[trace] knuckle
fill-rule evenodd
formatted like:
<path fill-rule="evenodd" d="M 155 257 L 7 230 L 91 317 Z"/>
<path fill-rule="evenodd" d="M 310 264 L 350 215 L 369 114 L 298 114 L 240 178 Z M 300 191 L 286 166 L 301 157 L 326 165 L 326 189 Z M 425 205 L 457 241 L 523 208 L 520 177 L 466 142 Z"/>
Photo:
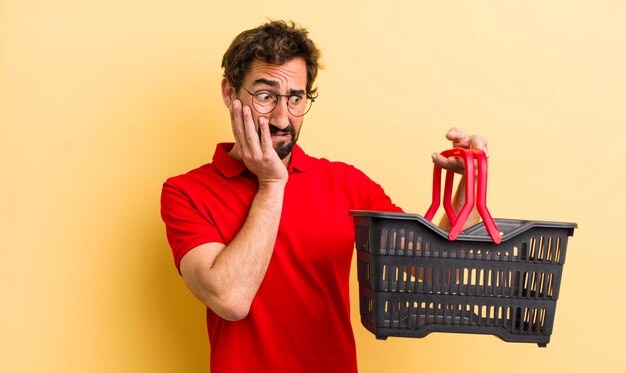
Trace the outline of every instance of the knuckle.
<path fill-rule="evenodd" d="M 256 153 L 252 155 L 253 160 L 258 163 L 263 163 L 264 159 L 263 155 L 261 154 Z"/>
<path fill-rule="evenodd" d="M 245 135 L 246 139 L 250 142 L 252 142 L 256 139 L 257 139 L 255 134 L 249 131 L 246 131 Z"/>

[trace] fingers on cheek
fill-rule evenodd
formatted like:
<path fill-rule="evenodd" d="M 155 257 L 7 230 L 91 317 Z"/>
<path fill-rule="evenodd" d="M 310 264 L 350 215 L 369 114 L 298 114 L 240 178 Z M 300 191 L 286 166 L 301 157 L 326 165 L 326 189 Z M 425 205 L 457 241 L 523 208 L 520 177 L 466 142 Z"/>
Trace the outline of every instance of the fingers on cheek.
<path fill-rule="evenodd" d="M 243 130 L 242 131 L 241 124 L 236 122 L 237 121 L 233 121 L 232 124 L 232 130 L 234 135 L 237 142 L 241 142 L 241 138 Z"/>
<path fill-rule="evenodd" d="M 243 116 L 244 120 L 249 120 L 250 118 L 250 109 L 248 107 L 244 107 L 243 110 Z"/>
<path fill-rule="evenodd" d="M 238 100 L 234 100 L 230 108 L 231 116 L 233 119 L 241 115 L 241 106 L 239 101 Z"/>
<path fill-rule="evenodd" d="M 236 107 L 237 106 L 233 106 L 231 109 L 231 122 L 233 129 L 233 130 L 236 134 L 240 134 L 243 133 L 243 125 L 242 114 L 241 109 Z"/>
<path fill-rule="evenodd" d="M 262 146 L 263 146 L 265 150 L 271 149 L 273 148 L 272 143 L 271 135 L 270 133 L 268 120 L 264 118 L 260 118 L 259 121 L 259 125 L 261 129 L 261 134 Z"/>
<path fill-rule="evenodd" d="M 261 133 L 261 137 L 264 138 L 267 136 L 268 129 L 267 125 L 267 121 L 265 118 L 261 117 L 258 121 L 259 129 Z"/>
<path fill-rule="evenodd" d="M 243 121 L 242 125 L 244 129 L 245 128 L 246 132 L 251 132 L 249 131 L 254 130 L 255 124 L 254 126 L 252 115 L 249 107 L 246 106 L 242 108 L 242 117 Z"/>

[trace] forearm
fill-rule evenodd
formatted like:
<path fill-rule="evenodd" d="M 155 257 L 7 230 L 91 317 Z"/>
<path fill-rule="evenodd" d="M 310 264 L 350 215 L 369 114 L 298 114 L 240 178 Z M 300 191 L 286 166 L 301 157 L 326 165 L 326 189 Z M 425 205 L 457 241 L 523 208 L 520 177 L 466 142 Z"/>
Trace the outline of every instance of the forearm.
<path fill-rule="evenodd" d="M 201 299 L 206 305 L 223 318 L 231 320 L 237 320 L 245 317 L 264 277 L 273 252 L 282 210 L 285 183 L 276 183 L 261 187 L 254 198 L 247 217 L 241 229 L 232 241 L 225 247 L 213 261 L 204 261 L 202 267 L 196 268 L 194 275 L 190 276 L 195 284 L 192 288 L 197 297 Z"/>
<path fill-rule="evenodd" d="M 465 176 L 462 176 L 460 181 L 453 196 L 452 201 L 452 205 L 454 210 L 457 215 L 465 203 L 465 183 L 466 181 Z M 470 227 L 480 222 L 480 215 L 475 205 L 471 211 L 463 227 L 465 229 Z M 451 224 L 447 214 L 444 214 L 438 226 L 445 230 L 449 230 L 451 228 Z"/>

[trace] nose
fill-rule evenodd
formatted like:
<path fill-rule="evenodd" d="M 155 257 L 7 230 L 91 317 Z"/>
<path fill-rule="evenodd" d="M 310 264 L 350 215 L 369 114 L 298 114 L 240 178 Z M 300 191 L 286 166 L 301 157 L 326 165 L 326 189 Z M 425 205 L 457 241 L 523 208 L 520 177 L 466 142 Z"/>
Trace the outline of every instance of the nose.
<path fill-rule="evenodd" d="M 273 111 L 270 114 L 269 122 L 278 128 L 282 130 L 288 127 L 290 123 L 289 118 L 289 113 L 287 108 L 287 104 L 286 97 L 279 97 L 285 99 L 284 101 L 280 99 Z"/>

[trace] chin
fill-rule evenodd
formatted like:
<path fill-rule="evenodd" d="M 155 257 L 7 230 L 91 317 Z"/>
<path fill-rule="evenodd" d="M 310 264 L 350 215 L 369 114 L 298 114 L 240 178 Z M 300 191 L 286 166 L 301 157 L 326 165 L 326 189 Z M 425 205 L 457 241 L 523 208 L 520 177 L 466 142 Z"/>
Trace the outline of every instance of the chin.
<path fill-rule="evenodd" d="M 286 144 L 283 143 L 277 144 L 273 147 L 281 160 L 285 159 L 286 157 L 290 155 L 292 151 L 295 144 L 295 143 L 291 142 Z"/>

